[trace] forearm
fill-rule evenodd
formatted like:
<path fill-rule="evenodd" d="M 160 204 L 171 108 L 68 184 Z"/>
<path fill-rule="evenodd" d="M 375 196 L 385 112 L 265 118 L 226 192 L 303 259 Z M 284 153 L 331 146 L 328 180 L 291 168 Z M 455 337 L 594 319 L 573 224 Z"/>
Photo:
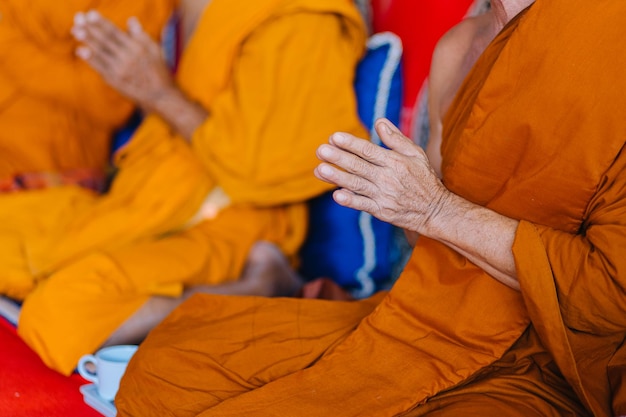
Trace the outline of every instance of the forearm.
<path fill-rule="evenodd" d="M 194 132 L 207 118 L 209 114 L 206 109 L 199 104 L 190 100 L 181 90 L 174 86 L 171 86 L 155 97 L 140 104 L 144 112 L 157 114 L 177 132 L 187 140 L 191 140 Z"/>
<path fill-rule="evenodd" d="M 452 193 L 448 193 L 439 208 L 429 219 L 422 233 L 443 243 L 465 256 L 472 262 L 483 269 L 497 280 L 514 289 L 519 289 L 514 258 L 512 248 L 519 221 L 501 215 L 489 209 L 474 204 Z"/>

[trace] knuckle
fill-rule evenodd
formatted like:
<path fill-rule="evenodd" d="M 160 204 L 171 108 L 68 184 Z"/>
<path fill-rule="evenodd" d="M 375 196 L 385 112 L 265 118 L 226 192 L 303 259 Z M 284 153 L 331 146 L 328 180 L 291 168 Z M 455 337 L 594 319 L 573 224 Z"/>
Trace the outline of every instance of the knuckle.
<path fill-rule="evenodd" d="M 119 80 L 125 78 L 127 72 L 126 71 L 126 67 L 122 65 L 115 67 L 112 71 L 112 76 Z"/>
<path fill-rule="evenodd" d="M 375 157 L 377 152 L 376 146 L 369 142 L 365 141 L 363 141 L 361 152 L 363 156 L 367 159 L 371 159 Z"/>
<path fill-rule="evenodd" d="M 142 55 L 146 54 L 148 51 L 148 49 L 145 44 L 140 43 L 135 41 L 130 43 L 129 48 L 130 52 L 135 56 Z"/>
<path fill-rule="evenodd" d="M 363 165 L 362 161 L 358 158 L 355 157 L 350 159 L 349 164 L 349 168 L 351 172 L 362 172 Z"/>
<path fill-rule="evenodd" d="M 378 204 L 378 212 L 380 216 L 384 219 L 388 219 L 391 218 L 392 213 L 389 207 L 385 205 L 383 201 Z"/>
<path fill-rule="evenodd" d="M 124 71 L 123 67 L 125 66 L 121 63 L 118 63 L 118 65 L 114 65 L 110 70 L 111 75 L 117 77 L 119 77 Z"/>
<path fill-rule="evenodd" d="M 372 190 L 371 183 L 363 178 L 357 177 L 355 187 L 355 189 L 359 194 L 364 195 L 370 195 Z"/>
<path fill-rule="evenodd" d="M 362 182 L 360 178 L 355 176 L 351 176 L 350 179 L 350 188 L 354 191 L 360 194 L 363 194 L 364 189 Z"/>

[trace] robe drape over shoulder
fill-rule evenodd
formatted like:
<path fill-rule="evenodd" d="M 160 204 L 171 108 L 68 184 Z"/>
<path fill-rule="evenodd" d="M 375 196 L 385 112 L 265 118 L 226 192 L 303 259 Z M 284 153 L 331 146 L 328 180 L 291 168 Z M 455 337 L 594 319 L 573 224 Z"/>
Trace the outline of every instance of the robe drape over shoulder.
<path fill-rule="evenodd" d="M 17 332 L 35 349 L 49 366 L 70 374 L 80 356 L 96 349 L 152 296 L 180 296 L 185 286 L 197 284 L 219 284 L 239 278 L 250 247 L 259 239 L 276 243 L 288 256 L 294 255 L 305 237 L 307 221 L 306 200 L 331 187 L 314 178 L 315 149 L 337 129 L 364 136 L 365 130 L 358 118 L 353 82 L 356 64 L 364 52 L 366 32 L 359 12 L 350 0 L 271 0 L 255 1 L 211 0 L 182 56 L 176 79 L 181 88 L 210 112 L 206 121 L 196 130 L 191 144 L 178 135 L 159 117 L 148 116 L 129 143 L 114 156 L 120 170 L 108 194 L 98 197 L 70 187 L 18 194 L 0 209 L 9 226 L 0 225 L 0 270 L 11 278 L 1 282 L 0 292 L 25 298 Z M 43 205 L 50 211 L 34 218 L 32 214 Z M 221 196 L 219 205 L 213 203 L 214 196 Z"/>
<path fill-rule="evenodd" d="M 345 316 L 338 315 L 339 305 L 316 301 L 241 299 L 199 295 L 184 303 L 149 336 L 130 363 L 116 400 L 119 416 L 137 416 L 164 411 L 177 416 L 395 416 L 503 415 L 514 416 L 608 416 L 625 414 L 624 372 L 626 360 L 622 343 L 626 334 L 626 256 L 626 100 L 622 40 L 626 34 L 626 5 L 623 1 L 539 0 L 508 24 L 485 52 L 466 79 L 444 122 L 443 179 L 450 191 L 520 222 L 513 248 L 521 292 L 507 288 L 444 244 L 421 236 L 407 265 L 393 289 L 379 304 L 364 300 L 344 308 Z M 218 304 L 224 316 L 205 316 L 198 310 Z"/>

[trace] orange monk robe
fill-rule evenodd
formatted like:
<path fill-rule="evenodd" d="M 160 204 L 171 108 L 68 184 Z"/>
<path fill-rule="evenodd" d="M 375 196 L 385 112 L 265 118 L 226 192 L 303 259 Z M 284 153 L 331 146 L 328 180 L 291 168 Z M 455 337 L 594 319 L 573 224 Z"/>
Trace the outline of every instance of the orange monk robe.
<path fill-rule="evenodd" d="M 592 3 L 581 0 L 540 0 L 508 25 L 485 52 L 465 82 L 444 123 L 443 170 L 445 184 L 455 193 L 520 221 L 513 248 L 521 293 L 504 286 L 443 244 L 420 237 L 410 262 L 387 297 L 364 319 L 348 308 L 343 319 L 328 310 L 327 302 L 299 301 L 261 300 L 197 296 L 181 306 L 148 337 L 131 362 L 115 402 L 120 416 L 138 416 L 166 411 L 174 415 L 223 416 L 421 416 L 477 415 L 492 416 L 607 416 L 623 412 L 623 350 L 615 354 L 625 337 L 626 215 L 625 83 L 621 74 L 626 58 L 620 51 L 625 29 L 626 4 L 618 0 Z M 219 304 L 225 315 L 205 318 L 197 309 Z M 325 333 L 318 320 L 327 320 Z M 275 314 L 266 318 L 265 307 Z"/>
<path fill-rule="evenodd" d="M 120 171 L 109 194 L 91 202 L 64 197 L 64 203 L 51 203 L 54 208 L 71 203 L 75 208 L 70 219 L 63 218 L 50 226 L 52 238 L 29 246 L 28 258 L 12 258 L 25 272 L 36 271 L 37 286 L 25 299 L 18 328 L 20 335 L 39 353 L 46 363 L 64 373 L 70 373 L 81 355 L 95 350 L 129 317 L 153 295 L 180 296 L 185 286 L 195 284 L 219 284 L 240 277 L 250 246 L 258 240 L 275 241 L 288 256 L 294 255 L 304 238 L 307 222 L 305 200 L 331 187 L 315 179 L 313 170 L 317 163 L 314 151 L 335 130 L 366 134 L 357 116 L 353 80 L 355 67 L 364 50 L 366 33 L 359 13 L 350 0 L 308 0 L 237 2 L 230 0 L 211 0 L 183 54 L 177 79 L 182 89 L 208 109 L 210 117 L 195 132 L 191 146 L 157 117 L 149 117 L 126 147 L 116 156 Z M 207 196 L 225 194 L 230 202 L 223 208 L 209 197 L 206 211 L 212 218 L 194 225 L 192 219 Z"/>

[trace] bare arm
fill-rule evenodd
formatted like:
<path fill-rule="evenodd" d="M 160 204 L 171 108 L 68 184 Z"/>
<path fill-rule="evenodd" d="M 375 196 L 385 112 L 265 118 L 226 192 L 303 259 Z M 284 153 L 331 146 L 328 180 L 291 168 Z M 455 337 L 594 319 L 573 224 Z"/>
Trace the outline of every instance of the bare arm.
<path fill-rule="evenodd" d="M 442 183 L 430 165 L 424 151 L 403 135 L 389 121 L 379 120 L 376 125 L 377 131 L 389 150 L 347 134 L 340 133 L 332 136 L 329 144 L 320 146 L 317 156 L 323 161 L 316 169 L 315 173 L 318 178 L 341 187 L 334 195 L 335 200 L 342 205 L 367 212 L 382 220 L 437 240 L 456 250 L 501 282 L 515 289 L 519 289 L 512 249 L 518 221 L 508 218 L 481 206 L 472 203 L 450 192 Z"/>
<path fill-rule="evenodd" d="M 442 159 L 441 151 L 442 135 L 442 119 L 458 87 L 459 79 L 465 75 L 461 73 L 461 64 L 466 42 L 468 35 L 459 30 L 461 23 L 448 32 L 437 44 L 433 53 L 430 72 L 428 79 L 428 111 L 430 132 L 425 151 L 431 164 L 437 174 L 441 179 L 442 173 L 441 167 Z"/>
<path fill-rule="evenodd" d="M 191 100 L 176 86 L 173 78 L 162 57 L 160 46 L 145 33 L 137 20 L 132 18 L 128 22 L 128 32 L 123 31 L 94 11 L 90 11 L 86 15 L 77 14 L 72 34 L 84 44 L 75 52 L 98 72 L 108 84 L 137 103 L 145 112 L 157 114 L 185 138 L 190 139 L 197 127 L 201 125 L 208 116 L 208 112 L 198 103 Z"/>
<path fill-rule="evenodd" d="M 438 42 L 433 53 L 430 73 L 428 79 L 428 108 L 430 133 L 425 151 L 429 161 L 437 175 L 442 179 L 442 155 L 441 151 L 443 126 L 442 120 L 464 78 L 470 70 L 478 57 L 497 32 L 494 25 L 494 19 L 491 11 L 479 16 L 467 18 L 456 25 L 445 34 Z M 405 229 L 405 234 L 409 242 L 414 245 L 418 237 L 417 233 Z"/>

